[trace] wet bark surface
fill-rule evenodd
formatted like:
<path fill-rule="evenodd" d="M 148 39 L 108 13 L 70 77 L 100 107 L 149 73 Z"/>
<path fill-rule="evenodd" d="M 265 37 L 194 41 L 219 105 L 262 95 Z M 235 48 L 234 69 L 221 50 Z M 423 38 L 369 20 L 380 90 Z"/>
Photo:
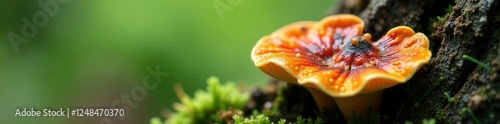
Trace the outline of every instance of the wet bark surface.
<path fill-rule="evenodd" d="M 409 26 L 417 32 L 421 32 L 427 35 L 431 43 L 430 51 L 434 54 L 429 63 L 425 65 L 415 74 L 411 80 L 403 84 L 385 90 L 380 114 L 384 117 L 383 121 L 404 123 L 406 121 L 420 123 L 422 119 L 435 118 L 438 122 L 455 123 L 459 122 L 466 123 L 473 123 L 472 115 L 476 116 L 482 123 L 500 123 L 500 117 L 500 77 L 498 73 L 500 69 L 500 4 L 498 0 L 458 0 L 454 1 L 436 0 L 344 0 L 333 14 L 342 13 L 348 13 L 360 16 L 365 22 L 365 32 L 371 33 L 376 40 L 392 28 L 401 25 Z M 463 55 L 469 55 L 490 66 L 494 72 L 490 72 L 474 63 L 463 59 Z M 440 77 L 445 78 L 442 82 L 436 83 Z M 450 95 L 451 99 L 445 98 L 445 93 Z M 467 109 L 471 110 L 472 114 L 467 114 Z M 451 10 L 446 11 L 449 5 Z"/>

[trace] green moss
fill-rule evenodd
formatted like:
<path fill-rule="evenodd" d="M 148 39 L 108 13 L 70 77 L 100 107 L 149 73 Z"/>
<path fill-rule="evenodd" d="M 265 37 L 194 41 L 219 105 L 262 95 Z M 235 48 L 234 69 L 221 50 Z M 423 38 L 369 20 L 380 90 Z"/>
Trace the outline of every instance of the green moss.
<path fill-rule="evenodd" d="M 465 115 L 466 117 L 467 112 L 467 108 L 464 108 L 460 109 L 460 115 L 464 117 Z"/>
<path fill-rule="evenodd" d="M 436 124 L 436 120 L 433 118 L 429 119 L 424 119 L 422 120 L 422 124 Z"/>
<path fill-rule="evenodd" d="M 430 17 L 429 20 L 430 22 L 428 26 L 428 30 L 432 30 L 433 29 L 433 25 L 440 25 L 444 24 L 446 17 L 445 19 L 446 13 L 451 13 L 453 10 L 453 4 L 450 4 L 444 9 L 445 13 L 444 15 L 440 15 L 435 17 Z"/>
<path fill-rule="evenodd" d="M 319 124 L 323 123 L 323 120 L 321 118 L 317 117 L 316 119 L 308 118 L 307 119 L 303 118 L 300 116 L 299 115 L 296 119 L 297 121 L 293 124 Z"/>
<path fill-rule="evenodd" d="M 370 106 L 367 110 L 367 112 L 365 116 L 361 115 L 358 115 L 353 112 L 352 115 L 352 119 L 351 123 L 354 124 L 376 124 L 380 123 L 380 115 L 376 114 L 377 113 L 372 112 L 372 108 Z"/>
<path fill-rule="evenodd" d="M 238 115 L 235 115 L 234 114 L 233 119 L 235 123 L 236 124 L 270 124 L 271 122 L 269 118 L 269 117 L 262 115 L 253 115 L 249 118 L 245 118 Z"/>
<path fill-rule="evenodd" d="M 445 15 L 440 15 L 442 16 L 436 16 L 435 18 L 431 18 L 430 21 L 434 23 L 442 24 L 445 20 L 445 16 L 444 18 Z M 450 4 L 444 9 L 445 13 L 451 13 L 453 10 L 453 4 Z"/>
<path fill-rule="evenodd" d="M 448 92 L 444 92 L 444 95 L 448 102 L 452 104 L 455 104 L 456 102 L 456 100 L 452 97 L 450 96 Z"/>
<path fill-rule="evenodd" d="M 284 119 L 280 119 L 280 121 L 278 121 L 278 124 L 285 124 L 286 122 L 286 120 Z"/>
<path fill-rule="evenodd" d="M 208 86 L 205 91 L 200 90 L 196 92 L 193 98 L 187 96 L 181 99 L 181 104 L 174 106 L 176 112 L 169 117 L 164 123 L 157 117 L 151 119 L 150 123 L 153 124 L 168 123 L 166 124 L 203 123 L 223 123 L 223 119 L 217 113 L 224 111 L 231 109 L 241 110 L 248 101 L 249 99 L 249 94 L 240 92 L 233 82 L 229 82 L 221 85 L 217 77 L 210 77 L 207 81 Z"/>
<path fill-rule="evenodd" d="M 233 118 L 235 124 L 273 124 L 276 122 L 273 122 L 266 116 L 262 114 L 254 114 L 248 118 L 245 118 L 238 115 L 234 115 Z M 309 118 L 306 119 L 299 116 L 296 118 L 296 122 L 291 122 L 289 123 L 296 124 L 321 124 L 325 122 L 319 117 L 315 118 L 317 119 Z M 287 121 L 285 119 L 281 119 L 275 123 L 281 124 L 285 124 Z"/>
<path fill-rule="evenodd" d="M 445 114 L 445 110 L 443 109 L 438 108 L 437 110 L 436 108 L 436 116 L 438 120 L 441 119 L 445 119 L 446 115 Z"/>
<path fill-rule="evenodd" d="M 158 117 L 154 117 L 150 120 L 150 124 L 163 124 L 162 120 Z"/>
<path fill-rule="evenodd" d="M 430 21 L 434 23 L 441 24 L 445 21 L 445 17 L 443 16 L 437 16 L 434 18 L 430 18 Z"/>
<path fill-rule="evenodd" d="M 431 119 L 424 119 L 422 120 L 422 124 L 436 124 L 436 120 L 433 118 L 429 118 Z M 413 124 L 413 122 L 409 121 L 405 121 L 405 124 Z"/>

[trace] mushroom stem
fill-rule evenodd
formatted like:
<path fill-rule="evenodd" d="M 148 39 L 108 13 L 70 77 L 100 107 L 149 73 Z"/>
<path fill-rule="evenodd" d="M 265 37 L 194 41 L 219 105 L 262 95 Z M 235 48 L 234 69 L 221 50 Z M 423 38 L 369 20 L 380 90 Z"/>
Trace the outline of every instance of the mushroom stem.
<path fill-rule="evenodd" d="M 324 111 L 325 109 L 330 110 L 336 110 L 338 108 L 337 105 L 332 97 L 328 95 L 321 91 L 314 88 L 308 87 L 305 88 L 310 92 L 314 99 L 317 106 L 320 111 Z"/>
<path fill-rule="evenodd" d="M 351 121 L 352 112 L 353 112 L 357 115 L 366 115 L 368 108 L 371 107 L 373 112 L 377 113 L 379 109 L 380 103 L 382 96 L 382 91 L 375 91 L 377 92 L 373 92 L 364 94 L 360 94 L 350 97 L 334 97 L 334 99 L 339 107 L 343 115 L 346 119 L 346 120 Z"/>

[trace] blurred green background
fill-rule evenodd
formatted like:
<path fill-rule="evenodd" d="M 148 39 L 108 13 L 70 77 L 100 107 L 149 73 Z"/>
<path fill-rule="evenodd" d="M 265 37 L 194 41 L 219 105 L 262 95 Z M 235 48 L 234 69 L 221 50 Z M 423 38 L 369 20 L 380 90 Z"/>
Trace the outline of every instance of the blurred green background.
<path fill-rule="evenodd" d="M 21 18 L 25 17 L 32 22 L 34 13 L 44 10 L 37 3 L 55 0 L 1 0 L 0 8 L 0 123 L 100 123 L 103 117 L 75 117 L 68 119 L 61 117 L 14 117 L 16 109 L 29 108 L 41 109 L 48 108 L 106 108 L 115 100 L 122 100 L 121 95 L 131 95 L 133 87 L 141 86 L 145 75 L 149 75 L 145 67 L 160 65 L 161 71 L 169 74 L 154 90 L 147 90 L 143 101 L 135 101 L 137 107 L 131 107 L 126 119 L 110 118 L 113 123 L 148 123 L 151 117 L 160 115 L 165 108 L 170 109 L 173 103 L 178 100 L 174 94 L 173 85 L 179 82 L 188 94 L 205 87 L 207 78 L 212 75 L 219 77 L 223 81 L 233 81 L 249 87 L 266 83 L 267 76 L 255 67 L 250 59 L 250 51 L 259 38 L 289 23 L 305 20 L 320 20 L 335 7 L 336 1 L 328 0 L 309 1 L 297 0 L 244 0 L 239 4 L 234 6 L 223 0 L 218 0 L 230 6 L 233 10 L 223 13 L 224 20 L 220 19 L 213 5 L 214 0 L 195 1 L 191 0 L 145 0 L 141 1 L 125 0 L 74 0 L 66 4 L 59 4 L 59 10 L 53 18 L 49 16 L 47 25 L 38 28 L 38 33 L 32 38 L 28 38 L 28 43 L 19 45 L 19 52 L 15 53 L 7 34 L 11 32 L 22 36 L 21 29 L 24 24 Z M 154 79 L 148 81 L 153 84 Z"/>

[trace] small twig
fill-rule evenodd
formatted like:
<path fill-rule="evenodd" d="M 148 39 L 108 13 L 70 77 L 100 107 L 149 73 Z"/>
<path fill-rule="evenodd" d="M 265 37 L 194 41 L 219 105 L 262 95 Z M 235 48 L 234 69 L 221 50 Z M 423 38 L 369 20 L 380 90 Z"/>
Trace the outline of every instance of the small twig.
<path fill-rule="evenodd" d="M 414 105 L 415 108 L 418 108 L 419 106 L 420 101 L 421 101 L 436 87 L 444 80 L 444 77 L 439 77 L 438 79 L 431 88 L 424 93 L 424 94 Z"/>
<path fill-rule="evenodd" d="M 477 64 L 485 69 L 489 72 L 491 73 L 493 72 L 490 66 L 487 65 L 482 62 L 481 62 L 478 60 L 472 57 L 467 55 L 463 55 L 463 59 L 468 60 Z"/>
<path fill-rule="evenodd" d="M 399 109 L 397 114 L 393 122 L 393 124 L 396 124 L 397 120 L 399 117 L 402 110 L 404 106 L 404 104 L 402 104 Z"/>

